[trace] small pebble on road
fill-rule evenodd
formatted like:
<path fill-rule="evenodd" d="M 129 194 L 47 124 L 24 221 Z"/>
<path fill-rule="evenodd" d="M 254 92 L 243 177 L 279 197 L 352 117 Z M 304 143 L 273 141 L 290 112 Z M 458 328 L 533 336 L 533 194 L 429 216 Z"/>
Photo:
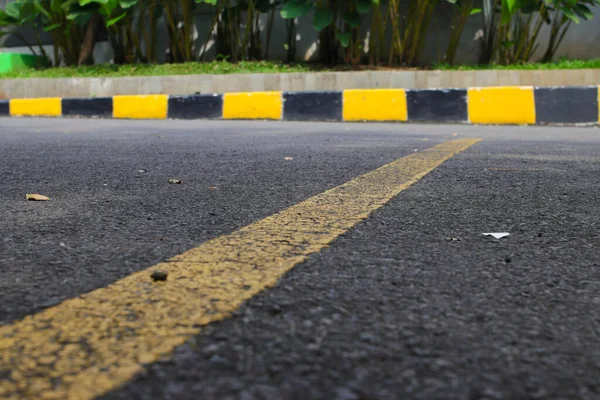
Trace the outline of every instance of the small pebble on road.
<path fill-rule="evenodd" d="M 155 271 L 151 274 L 151 278 L 155 281 L 166 281 L 168 276 L 168 273 L 164 271 Z"/>

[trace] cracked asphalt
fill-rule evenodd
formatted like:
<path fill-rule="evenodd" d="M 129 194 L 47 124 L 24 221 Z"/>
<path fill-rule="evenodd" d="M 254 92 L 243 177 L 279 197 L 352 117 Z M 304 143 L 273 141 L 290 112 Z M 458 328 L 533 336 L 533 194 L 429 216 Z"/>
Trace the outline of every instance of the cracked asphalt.
<path fill-rule="evenodd" d="M 477 137 L 484 140 L 445 162 L 334 242 L 285 274 L 276 286 L 250 299 L 229 318 L 206 326 L 170 356 L 152 364 L 128 383 L 102 396 L 107 399 L 600 399 L 600 201 L 600 130 L 596 128 L 441 126 L 429 125 L 191 121 L 149 121 L 0 119 L 0 325 L 8 325 L 166 260 L 200 244 L 243 227 L 390 162 L 456 138 Z M 27 202 L 25 193 L 49 195 L 51 202 Z M 481 235 L 485 232 L 510 232 L 510 237 L 498 240 Z M 182 179 L 181 186 L 167 183 L 170 178 Z"/>

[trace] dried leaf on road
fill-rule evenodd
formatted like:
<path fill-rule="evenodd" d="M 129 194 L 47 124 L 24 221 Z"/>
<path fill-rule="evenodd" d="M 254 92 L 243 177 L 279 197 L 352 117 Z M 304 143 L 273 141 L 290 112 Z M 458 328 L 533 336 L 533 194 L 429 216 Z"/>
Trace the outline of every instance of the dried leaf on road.
<path fill-rule="evenodd" d="M 182 183 L 181 180 L 177 179 L 172 179 L 174 178 L 168 180 L 169 185 L 170 184 L 180 184 Z"/>
<path fill-rule="evenodd" d="M 26 199 L 32 201 L 49 201 L 50 199 L 49 197 L 38 194 L 26 194 Z"/>

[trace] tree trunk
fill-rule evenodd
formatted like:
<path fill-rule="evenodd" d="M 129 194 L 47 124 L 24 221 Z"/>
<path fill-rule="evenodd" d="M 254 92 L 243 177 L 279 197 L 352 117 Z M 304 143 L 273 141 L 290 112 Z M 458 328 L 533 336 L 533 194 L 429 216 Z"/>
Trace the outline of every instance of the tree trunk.
<path fill-rule="evenodd" d="M 88 65 L 93 64 L 93 53 L 100 24 L 101 18 L 99 14 L 95 13 L 91 18 L 88 24 L 87 28 L 81 48 L 78 60 L 78 65 Z"/>

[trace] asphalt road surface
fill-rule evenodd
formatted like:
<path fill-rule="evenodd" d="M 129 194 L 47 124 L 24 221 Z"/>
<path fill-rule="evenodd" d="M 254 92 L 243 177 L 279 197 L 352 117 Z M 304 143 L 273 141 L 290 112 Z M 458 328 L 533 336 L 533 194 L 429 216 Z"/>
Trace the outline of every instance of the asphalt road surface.
<path fill-rule="evenodd" d="M 600 399 L 600 128 L 436 126 L 432 125 L 191 121 L 152 121 L 0 119 L 0 399 L 340 399 Z M 148 267 L 170 270 L 167 281 L 152 281 Z M 26 201 L 27 192 L 50 196 L 49 202 Z M 511 235 L 498 240 L 482 233 L 507 231 Z M 330 191 L 349 181 L 351 186 Z M 314 232 L 302 224 L 310 220 Z M 414 178 L 412 185 L 396 186 Z"/>

